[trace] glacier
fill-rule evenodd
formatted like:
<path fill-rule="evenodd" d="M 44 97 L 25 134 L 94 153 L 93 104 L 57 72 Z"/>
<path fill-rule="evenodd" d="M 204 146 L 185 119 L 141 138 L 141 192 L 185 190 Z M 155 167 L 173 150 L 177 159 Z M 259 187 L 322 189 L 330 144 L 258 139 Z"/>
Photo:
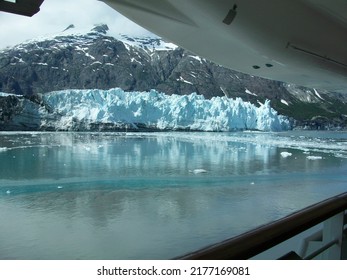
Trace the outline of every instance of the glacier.
<path fill-rule="evenodd" d="M 193 93 L 189 95 L 169 95 L 153 90 L 146 92 L 126 92 L 119 88 L 107 90 L 64 90 L 42 94 L 42 105 L 39 109 L 41 129 L 50 128 L 57 130 L 76 130 L 76 123 L 83 124 L 83 129 L 88 130 L 108 126 L 113 129 L 146 130 L 180 130 L 225 132 L 229 131 L 242 130 L 278 131 L 291 129 L 291 124 L 287 117 L 279 115 L 270 105 L 270 100 L 266 101 L 258 107 L 239 98 L 233 99 L 225 97 L 215 97 L 206 100 L 204 96 Z"/>

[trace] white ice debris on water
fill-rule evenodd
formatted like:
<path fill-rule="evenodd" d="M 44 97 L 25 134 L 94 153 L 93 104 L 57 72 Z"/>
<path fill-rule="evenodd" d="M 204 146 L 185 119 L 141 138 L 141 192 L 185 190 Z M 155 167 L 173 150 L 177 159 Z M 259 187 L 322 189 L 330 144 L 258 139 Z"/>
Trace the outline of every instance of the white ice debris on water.
<path fill-rule="evenodd" d="M 87 152 L 91 151 L 91 148 L 87 146 L 84 146 L 84 148 Z"/>
<path fill-rule="evenodd" d="M 307 156 L 307 159 L 310 160 L 318 160 L 322 159 L 322 156 Z"/>
<path fill-rule="evenodd" d="M 283 158 L 286 158 L 292 156 L 292 153 L 288 152 L 282 152 L 280 153 Z"/>
<path fill-rule="evenodd" d="M 278 131 L 290 129 L 290 122 L 286 117 L 279 115 L 270 105 L 270 101 L 266 101 L 258 107 L 239 98 L 233 99 L 225 97 L 214 97 L 210 100 L 194 93 L 187 95 L 168 95 L 152 90 L 148 92 L 126 92 L 119 88 L 107 90 L 65 90 L 48 93 L 43 95 L 44 104 L 61 117 L 54 126 L 63 129 L 69 129 L 76 120 L 86 123 L 119 123 L 135 125 L 140 124 L 151 128 L 177 130 L 182 129 L 187 130 L 210 131 L 255 130 L 268 131 Z"/>
<path fill-rule="evenodd" d="M 199 169 L 195 169 L 192 171 L 194 174 L 198 174 L 207 173 L 207 170 L 200 168 Z"/>

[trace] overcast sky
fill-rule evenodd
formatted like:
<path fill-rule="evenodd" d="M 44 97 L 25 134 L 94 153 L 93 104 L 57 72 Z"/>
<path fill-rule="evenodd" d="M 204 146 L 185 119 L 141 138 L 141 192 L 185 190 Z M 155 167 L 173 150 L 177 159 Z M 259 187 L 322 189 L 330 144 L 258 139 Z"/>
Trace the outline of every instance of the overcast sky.
<path fill-rule="evenodd" d="M 94 24 L 105 23 L 109 26 L 111 33 L 123 33 L 131 35 L 135 35 L 148 34 L 148 32 L 124 17 L 101 1 L 95 0 L 45 0 L 41 6 L 41 11 L 32 17 L 27 17 L 1 12 L 0 13 L 0 49 L 17 44 L 36 37 L 50 34 L 54 34 L 64 30 L 69 24 L 74 24 L 76 28 L 90 27 Z"/>

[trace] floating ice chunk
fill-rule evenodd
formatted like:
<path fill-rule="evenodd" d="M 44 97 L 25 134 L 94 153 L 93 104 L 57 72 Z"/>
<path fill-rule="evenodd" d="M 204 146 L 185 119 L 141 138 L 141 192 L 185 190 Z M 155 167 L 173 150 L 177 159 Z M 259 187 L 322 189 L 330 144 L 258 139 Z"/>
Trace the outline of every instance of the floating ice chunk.
<path fill-rule="evenodd" d="M 8 148 L 6 147 L 0 147 L 0 152 L 4 152 L 8 150 Z"/>
<path fill-rule="evenodd" d="M 58 189 L 62 189 L 64 187 L 60 186 L 57 186 Z"/>
<path fill-rule="evenodd" d="M 203 169 L 194 169 L 193 172 L 195 174 L 207 173 L 207 170 Z"/>
<path fill-rule="evenodd" d="M 318 160 L 322 159 L 322 156 L 307 156 L 307 159 L 312 160 Z"/>
<path fill-rule="evenodd" d="M 340 158 L 346 158 L 347 156 L 341 153 L 334 153 L 334 156 Z"/>
<path fill-rule="evenodd" d="M 292 153 L 286 152 L 282 152 L 280 153 L 283 158 L 286 158 L 292 156 Z"/>
<path fill-rule="evenodd" d="M 6 194 L 10 194 L 11 192 L 12 191 L 8 190 L 7 189 Z"/>

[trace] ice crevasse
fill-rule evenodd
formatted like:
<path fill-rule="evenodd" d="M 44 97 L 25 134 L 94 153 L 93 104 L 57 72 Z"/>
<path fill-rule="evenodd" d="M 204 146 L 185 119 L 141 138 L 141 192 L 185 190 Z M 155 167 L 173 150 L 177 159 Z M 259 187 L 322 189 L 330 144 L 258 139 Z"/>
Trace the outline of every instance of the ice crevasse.
<path fill-rule="evenodd" d="M 245 130 L 278 131 L 290 129 L 290 123 L 287 117 L 279 115 L 270 105 L 270 100 L 266 101 L 258 107 L 239 98 L 233 99 L 225 97 L 215 97 L 206 100 L 204 96 L 193 93 L 189 95 L 169 95 L 153 90 L 146 92 L 126 92 L 119 88 L 107 90 L 66 90 L 47 93 L 43 95 L 44 104 L 61 116 L 56 126 L 67 129 L 73 121 L 80 121 L 86 123 L 111 123 L 128 124 L 134 127 L 140 124 L 145 127 L 158 129 L 208 131 L 224 131 Z"/>

